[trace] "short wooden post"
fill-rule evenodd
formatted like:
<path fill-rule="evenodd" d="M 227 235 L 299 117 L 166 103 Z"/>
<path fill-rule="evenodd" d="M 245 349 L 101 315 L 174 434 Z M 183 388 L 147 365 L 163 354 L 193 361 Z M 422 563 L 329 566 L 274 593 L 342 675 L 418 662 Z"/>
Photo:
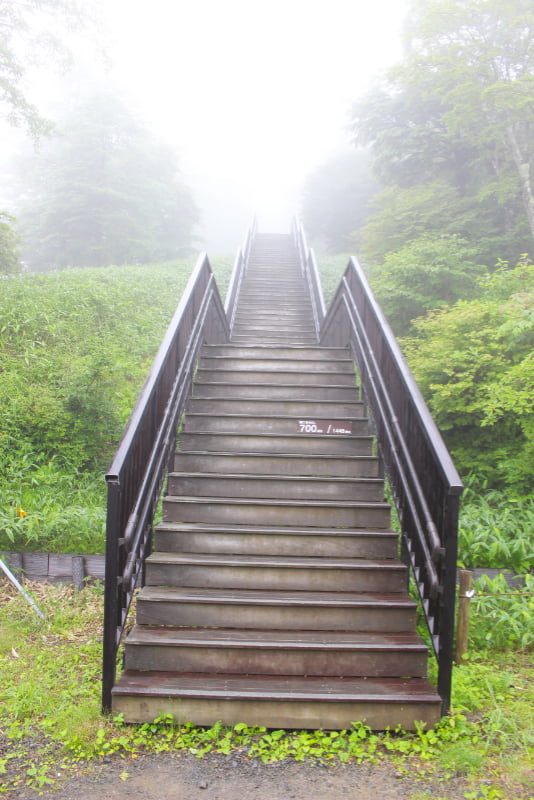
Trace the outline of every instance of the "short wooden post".
<path fill-rule="evenodd" d="M 470 611 L 470 603 L 471 599 L 474 594 L 473 588 L 473 574 L 471 570 L 460 570 L 459 575 L 459 602 L 457 628 L 456 647 L 456 653 L 455 660 L 457 664 L 461 663 L 468 650 L 469 623 Z"/>

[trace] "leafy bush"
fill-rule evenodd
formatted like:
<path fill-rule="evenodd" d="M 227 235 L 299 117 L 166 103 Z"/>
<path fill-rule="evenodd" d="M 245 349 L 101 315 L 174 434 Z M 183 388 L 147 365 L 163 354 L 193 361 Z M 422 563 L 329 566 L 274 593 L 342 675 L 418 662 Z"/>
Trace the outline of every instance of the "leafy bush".
<path fill-rule="evenodd" d="M 13 218 L 5 213 L 0 211 L 0 274 L 7 274 L 16 273 L 21 270 L 21 265 L 18 253 L 18 238 L 11 225 Z"/>
<path fill-rule="evenodd" d="M 0 492 L 0 548 L 47 549 L 58 551 L 88 553 L 102 551 L 105 488 L 102 474 L 110 460 L 153 359 L 188 280 L 194 261 L 190 259 L 161 265 L 75 270 L 43 274 L 24 274 L 5 278 L 0 299 L 0 460 L 3 470 Z M 219 260 L 215 272 L 225 283 L 231 268 L 227 260 Z"/>
<path fill-rule="evenodd" d="M 519 498 L 496 491 L 479 494 L 468 486 L 461 509 L 459 531 L 459 566 L 466 568 L 484 567 L 489 568 L 507 568 L 519 572 L 534 570 L 534 548 L 532 538 L 534 527 L 534 499 Z"/>
<path fill-rule="evenodd" d="M 398 335 L 404 335 L 409 331 L 411 320 L 421 316 L 430 310 L 451 305 L 458 300 L 472 298 L 479 292 L 477 278 L 483 275 L 487 269 L 476 262 L 476 251 L 463 239 L 455 235 L 430 236 L 426 235 L 416 239 L 397 251 L 387 253 L 382 264 L 375 266 L 371 271 L 371 282 L 388 321 Z"/>
<path fill-rule="evenodd" d="M 490 487 L 511 486 L 516 493 L 529 494 L 532 490 L 532 475 L 534 468 L 534 377 L 532 354 L 534 346 L 534 267 L 525 257 L 513 270 L 502 263 L 496 273 L 481 282 L 481 298 L 459 302 L 447 309 L 432 313 L 413 321 L 414 335 L 403 341 L 406 357 L 434 417 L 442 431 L 460 469 L 486 480 Z"/>
<path fill-rule="evenodd" d="M 44 457 L 55 457 L 72 468 L 102 468 L 110 457 L 168 323 L 189 277 L 192 261 L 155 267 L 117 267 L 102 269 L 64 271 L 51 274 L 15 276 L 6 281 L 0 303 L 2 348 L 0 354 L 0 402 L 3 412 L 0 433 L 0 456 L 17 451 L 38 453 Z"/>
<path fill-rule="evenodd" d="M 332 300 L 337 289 L 341 278 L 347 266 L 350 256 L 349 254 L 338 254 L 334 255 L 322 255 L 317 260 L 318 267 L 325 300 L 327 307 Z"/>
<path fill-rule="evenodd" d="M 493 579 L 483 576 L 475 582 L 476 594 L 472 601 L 470 628 L 470 646 L 476 650 L 515 650 L 534 647 L 534 576 L 526 574 L 524 586 L 512 589 L 501 574 Z"/>

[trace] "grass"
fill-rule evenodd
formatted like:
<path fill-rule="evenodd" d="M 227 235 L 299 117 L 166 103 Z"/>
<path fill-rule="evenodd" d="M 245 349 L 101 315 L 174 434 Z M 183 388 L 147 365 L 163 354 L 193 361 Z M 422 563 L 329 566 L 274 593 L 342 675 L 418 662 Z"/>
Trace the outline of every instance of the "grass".
<path fill-rule="evenodd" d="M 102 587 L 89 585 L 80 593 L 71 588 L 31 584 L 26 586 L 46 616 L 40 621 L 26 602 L 9 584 L 0 584 L 0 682 L 3 700 L 0 709 L 0 792 L 16 792 L 22 785 L 42 789 L 57 780 L 58 772 L 65 775 L 79 768 L 80 761 L 99 761 L 103 758 L 131 758 L 142 752 L 188 751 L 199 757 L 211 752 L 236 753 L 268 763 L 288 759 L 319 759 L 326 762 L 392 762 L 397 770 L 437 781 L 443 790 L 450 776 L 464 776 L 466 791 L 479 791 L 481 779 L 489 780 L 493 795 L 473 794 L 471 800 L 486 797 L 504 800 L 533 796 L 534 787 L 531 768 L 534 742 L 531 715 L 534 699 L 533 657 L 527 652 L 480 652 L 455 669 L 453 713 L 430 731 L 374 733 L 357 721 L 350 730 L 338 732 L 312 731 L 272 731 L 244 726 L 199 728 L 189 724 L 179 725 L 166 718 L 151 725 L 128 725 L 100 715 L 100 682 Z"/>
<path fill-rule="evenodd" d="M 78 553 L 102 553 L 104 548 L 105 485 L 103 477 L 169 323 L 191 274 L 194 258 L 165 264 L 72 270 L 43 274 L 23 274 L 4 280 L 0 297 L 0 453 L 2 480 L 0 487 L 0 549 Z M 220 256 L 211 263 L 223 294 L 228 282 L 233 262 Z"/>

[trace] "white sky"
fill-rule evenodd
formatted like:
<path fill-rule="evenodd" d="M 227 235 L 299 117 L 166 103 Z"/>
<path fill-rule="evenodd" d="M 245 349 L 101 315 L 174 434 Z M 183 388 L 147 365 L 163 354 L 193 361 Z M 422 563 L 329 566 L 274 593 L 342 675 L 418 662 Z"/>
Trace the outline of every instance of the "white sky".
<path fill-rule="evenodd" d="M 110 54 L 115 64 L 114 74 L 152 120 L 155 128 L 177 149 L 183 169 L 206 199 L 209 194 L 224 216 L 226 189 L 242 220 L 243 231 L 253 213 L 257 212 L 262 230 L 286 230 L 298 205 L 300 186 L 308 173 L 348 140 L 347 125 L 351 105 L 382 69 L 401 57 L 401 25 L 405 10 L 404 0 L 188 0 L 107 0 L 107 17 L 112 39 Z"/>
<path fill-rule="evenodd" d="M 180 0 L 103 0 L 107 45 L 112 64 L 111 78 L 128 96 L 159 135 L 176 148 L 182 170 L 205 210 L 206 245 L 220 249 L 228 243 L 230 250 L 239 244 L 254 212 L 258 214 L 261 230 L 287 230 L 292 216 L 298 209 L 301 184 L 312 169 L 349 142 L 347 128 L 351 104 L 369 87 L 378 73 L 401 57 L 401 29 L 406 0 Z"/>

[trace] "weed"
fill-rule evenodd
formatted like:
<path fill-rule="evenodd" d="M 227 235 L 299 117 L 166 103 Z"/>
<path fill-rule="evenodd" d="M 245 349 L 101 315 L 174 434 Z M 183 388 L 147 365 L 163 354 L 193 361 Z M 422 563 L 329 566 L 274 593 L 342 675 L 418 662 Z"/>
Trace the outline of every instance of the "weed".
<path fill-rule="evenodd" d="M 526 649 L 534 645 L 534 575 L 524 575 L 524 585 L 511 588 L 501 573 L 492 580 L 484 576 L 475 582 L 476 593 L 472 601 L 470 632 L 470 646 L 476 650 L 485 649 L 499 650 L 516 649 Z"/>
<path fill-rule="evenodd" d="M 481 567 L 490 568 L 506 568 L 521 572 L 534 570 L 534 549 L 532 545 L 532 532 L 534 525 L 534 499 L 514 497 L 507 493 L 493 491 L 477 492 L 468 484 L 461 510 L 459 532 L 459 566 L 469 568 Z"/>
<path fill-rule="evenodd" d="M 105 489 L 102 473 L 109 462 L 155 354 L 190 275 L 193 260 L 156 265 L 74 270 L 45 274 L 20 274 L 3 283 L 0 299 L 0 404 L 3 410 L 0 431 L 0 460 L 2 464 L 2 483 L 0 489 L 0 549 L 41 550 L 75 553 L 103 553 Z M 229 261 L 217 260 L 217 276 L 225 283 L 230 270 Z"/>

